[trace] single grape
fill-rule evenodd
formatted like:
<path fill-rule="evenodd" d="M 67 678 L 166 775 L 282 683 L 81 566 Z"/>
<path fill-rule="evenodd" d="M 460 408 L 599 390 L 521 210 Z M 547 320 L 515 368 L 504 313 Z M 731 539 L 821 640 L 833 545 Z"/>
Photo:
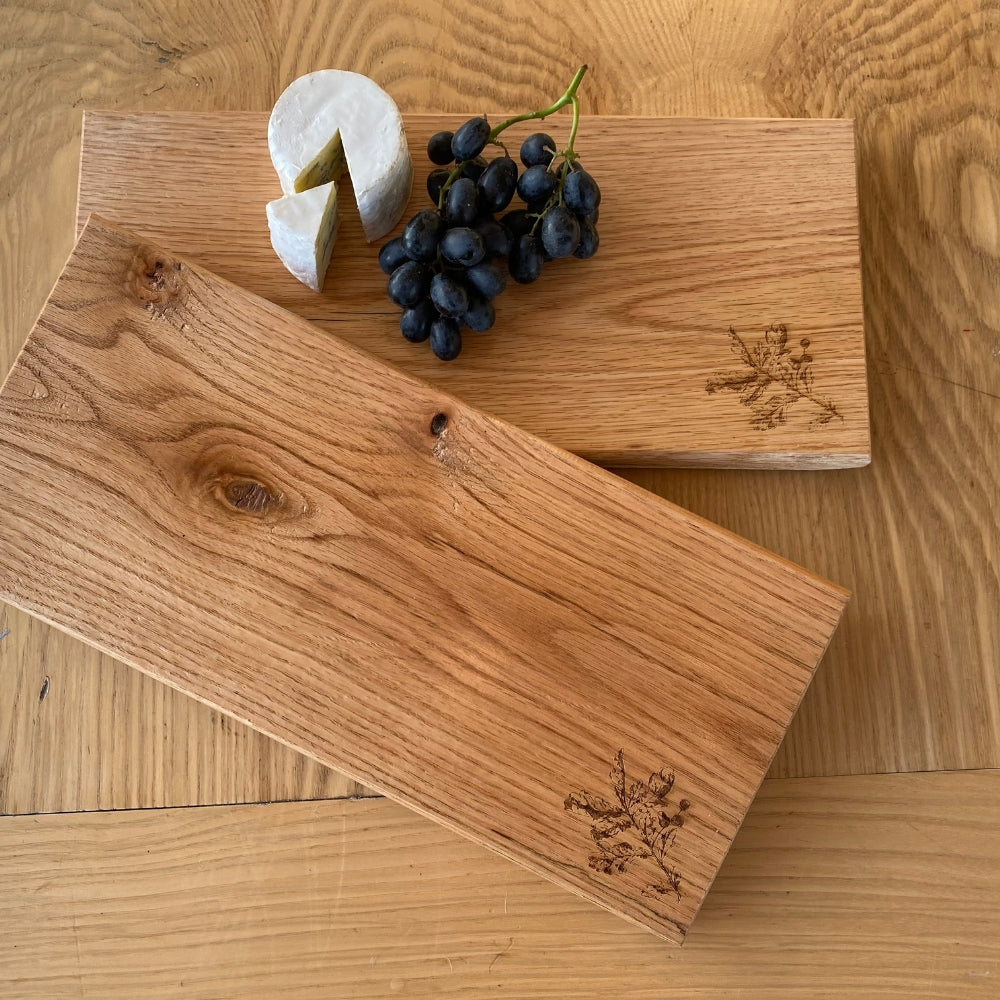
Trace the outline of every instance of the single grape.
<path fill-rule="evenodd" d="M 438 245 L 444 228 L 443 221 L 439 212 L 431 209 L 425 209 L 414 215 L 404 228 L 401 239 L 407 254 L 411 260 L 430 262 L 436 258 Z"/>
<path fill-rule="evenodd" d="M 453 162 L 454 158 L 451 147 L 454 132 L 448 131 L 439 131 L 432 136 L 428 142 L 427 149 L 427 155 L 432 163 L 443 166 Z"/>
<path fill-rule="evenodd" d="M 478 156 L 467 163 L 462 172 L 461 176 L 477 182 L 487 167 L 487 162 L 482 156 Z"/>
<path fill-rule="evenodd" d="M 513 246 L 509 261 L 509 269 L 512 278 L 519 283 L 525 284 L 534 282 L 541 274 L 543 263 L 541 245 L 537 238 L 529 233 L 518 238 Z"/>
<path fill-rule="evenodd" d="M 378 259 L 380 268 L 385 274 L 389 275 L 409 259 L 404 247 L 402 237 L 395 237 L 387 242 L 380 250 Z"/>
<path fill-rule="evenodd" d="M 467 269 L 465 277 L 469 285 L 487 299 L 493 299 L 503 291 L 506 285 L 506 276 L 504 270 L 497 264 L 485 260 Z"/>
<path fill-rule="evenodd" d="M 529 203 L 546 201 L 553 193 L 557 185 L 557 177 L 543 165 L 534 165 L 523 171 L 517 183 L 517 193 L 522 200 Z"/>
<path fill-rule="evenodd" d="M 445 196 L 444 215 L 446 223 L 450 226 L 470 226 L 474 223 L 477 212 L 477 188 L 475 182 L 467 178 L 458 178 L 448 189 Z"/>
<path fill-rule="evenodd" d="M 479 233 L 470 228 L 462 227 L 456 227 L 446 231 L 440 243 L 442 257 L 449 263 L 467 267 L 478 264 L 485 255 L 485 248 L 482 238 Z"/>
<path fill-rule="evenodd" d="M 440 317 L 431 323 L 430 332 L 430 345 L 433 352 L 440 360 L 451 361 L 457 358 L 461 351 L 462 343 L 459 322 L 454 318 Z"/>
<path fill-rule="evenodd" d="M 501 156 L 490 162 L 478 180 L 481 207 L 492 213 L 504 210 L 509 204 L 515 193 L 518 177 L 518 169 L 516 164 L 509 156 Z"/>
<path fill-rule="evenodd" d="M 450 176 L 450 171 L 446 169 L 437 169 L 432 171 L 428 175 L 426 184 L 428 194 L 432 202 L 437 205 L 439 201 L 441 191 Z"/>
<path fill-rule="evenodd" d="M 552 137 L 544 132 L 537 132 L 527 137 L 521 145 L 520 156 L 522 163 L 527 167 L 539 165 L 548 166 L 553 159 L 556 146 Z"/>
<path fill-rule="evenodd" d="M 528 217 L 528 212 L 524 209 L 514 209 L 503 216 L 500 223 L 512 234 L 512 245 L 521 236 L 529 232 L 532 228 L 534 224 L 534 220 Z"/>
<path fill-rule="evenodd" d="M 400 329 L 403 336 L 407 341 L 418 343 L 426 341 L 430 334 L 430 328 L 433 321 L 438 318 L 438 312 L 429 299 L 424 298 L 415 306 L 404 311 L 400 318 Z"/>
<path fill-rule="evenodd" d="M 486 146 L 490 133 L 490 126 L 487 120 L 481 117 L 477 117 L 469 120 L 456 130 L 452 139 L 451 150 L 455 160 L 459 162 L 473 159 L 481 153 Z"/>
<path fill-rule="evenodd" d="M 554 260 L 569 256 L 575 251 L 580 241 L 581 231 L 580 223 L 566 205 L 556 205 L 543 216 L 540 228 L 540 235 L 543 248 Z"/>
<path fill-rule="evenodd" d="M 507 226 L 490 218 L 485 220 L 477 223 L 474 228 L 480 235 L 483 241 L 487 255 L 508 256 L 513 238 Z"/>
<path fill-rule="evenodd" d="M 495 310 L 493 304 L 486 297 L 473 293 L 469 298 L 469 306 L 462 318 L 462 322 L 472 330 L 478 332 L 485 332 L 493 326 L 495 321 Z"/>
<path fill-rule="evenodd" d="M 431 269 L 425 264 L 414 261 L 408 261 L 396 269 L 389 278 L 387 289 L 390 300 L 402 308 L 411 308 L 417 305 L 427 294 L 431 279 Z"/>
<path fill-rule="evenodd" d="M 563 188 L 563 199 L 567 207 L 577 215 L 584 216 L 596 211 L 601 199 L 601 193 L 598 185 L 591 175 L 581 168 L 569 172 L 565 180 Z"/>
<path fill-rule="evenodd" d="M 599 234 L 595 224 L 588 218 L 584 218 L 580 225 L 581 230 L 580 241 L 573 255 L 580 259 L 589 259 L 595 255 L 599 246 Z"/>
<path fill-rule="evenodd" d="M 443 316 L 457 318 L 462 316 L 468 309 L 468 295 L 466 290 L 456 278 L 448 274 L 442 273 L 434 275 L 430 283 L 430 298 L 436 308 Z"/>

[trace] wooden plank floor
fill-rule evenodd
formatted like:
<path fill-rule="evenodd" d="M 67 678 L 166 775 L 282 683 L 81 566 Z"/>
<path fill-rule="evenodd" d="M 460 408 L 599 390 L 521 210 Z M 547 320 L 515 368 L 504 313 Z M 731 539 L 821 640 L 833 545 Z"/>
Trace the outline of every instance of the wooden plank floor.
<path fill-rule="evenodd" d="M 505 996 L 536 1000 L 596 1000 L 618 995 L 636 1000 L 822 998 L 845 1000 L 955 1000 L 996 998 L 1000 967 L 1000 772 L 776 780 L 766 782 L 686 944 L 679 950 L 385 800 L 347 801 L 7 818 L 0 826 L 0 958 L 6 998 L 131 1000 L 136 997 L 344 998 Z"/>
<path fill-rule="evenodd" d="M 870 468 L 836 473 L 642 472 L 630 478 L 849 587 L 857 595 L 775 762 L 776 775 L 1000 766 L 1000 544 L 992 508 L 1000 489 L 1000 327 L 996 68 L 1000 61 L 1000 18 L 984 0 L 770 3 L 589 0 L 577 15 L 556 17 L 542 0 L 373 0 L 331 7 L 304 0 L 220 6 L 98 0 L 82 10 L 60 3 L 3 8 L 0 62 L 0 369 L 8 369 L 73 243 L 81 109 L 267 111 L 284 85 L 300 73 L 330 64 L 374 75 L 408 112 L 478 113 L 479 106 L 528 108 L 559 93 L 580 59 L 592 66 L 586 114 L 855 117 L 873 453 Z M 329 995 L 332 971 L 349 966 L 356 995 L 385 995 L 386 983 L 413 990 L 447 966 L 510 995 L 585 995 L 677 996 L 841 997 L 991 997 L 996 993 L 998 885 L 994 776 L 945 774 L 852 779 L 840 800 L 826 778 L 793 783 L 808 815 L 825 814 L 820 835 L 788 813 L 773 820 L 784 846 L 754 855 L 755 811 L 677 964 L 627 925 L 540 883 L 507 923 L 471 923 L 456 893 L 429 914 L 375 873 L 354 881 L 355 926 L 374 927 L 375 952 L 317 929 L 334 904 L 303 934 L 300 923 L 253 924 L 258 894 L 230 920 L 247 943 L 235 951 L 156 933 L 145 948 L 76 951 L 76 942 L 144 934 L 151 914 L 185 920 L 170 904 L 211 897 L 210 915 L 226 906 L 188 881 L 171 897 L 177 867 L 153 867 L 118 922 L 87 909 L 86 895 L 128 897 L 108 849 L 123 840 L 117 817 L 6 817 L 0 823 L 7 858 L 24 857 L 3 921 L 4 968 L 31 975 L 10 996 L 136 995 L 129 982 L 149 985 L 146 995 L 176 995 L 182 967 L 208 969 L 194 995 L 251 994 L 257 980 L 239 965 L 258 948 L 279 973 L 260 989 L 290 980 L 294 995 Z M 0 609 L 0 813 L 157 806 L 351 794 L 344 781 L 11 609 Z M 334 806 L 290 805 L 310 815 L 310 852 L 280 840 L 299 868 L 267 902 L 295 913 L 339 877 L 340 856 L 309 867 L 341 820 L 309 812 Z M 200 843 L 237 891 L 251 848 L 281 821 L 251 835 L 237 813 Z M 437 869 L 418 854 L 410 875 L 392 867 L 417 840 L 378 839 L 370 823 L 361 840 L 403 884 L 424 870 L 449 878 L 477 869 L 458 852 Z M 500 909 L 497 872 L 466 891 Z M 359 985 L 363 962 L 390 975 Z M 805 906 L 785 910 L 790 890 L 807 890 Z M 807 884 L 797 878 L 808 855 L 819 862 Z M 7 960 L 31 940 L 35 962 Z M 53 929 L 57 962 L 46 965 L 44 948 Z M 698 933 L 720 935 L 701 959 Z M 781 932 L 772 951 L 761 940 L 772 924 Z M 68 899 L 55 907 L 64 864 Z M 872 804 L 881 834 L 861 819 Z M 63 823 L 105 825 L 97 835 Z M 735 864 L 758 863 L 745 882 Z M 48 830 L 33 857 L 32 831 Z M 517 963 L 505 980 L 503 950 Z M 178 809 L 185 819 L 216 813 Z M 122 820 L 155 821 L 162 811 Z"/>
<path fill-rule="evenodd" d="M 560 92 L 580 59 L 590 63 L 584 111 L 595 114 L 856 117 L 873 465 L 831 474 L 681 471 L 635 473 L 635 481 L 845 585 L 857 595 L 774 764 L 774 775 L 1000 766 L 1000 538 L 991 509 L 1000 490 L 1000 314 L 997 310 L 998 261 L 995 67 L 1000 59 L 997 11 L 978 0 L 921 0 L 905 5 L 828 0 L 806 5 L 725 2 L 711 5 L 593 0 L 577 20 L 550 19 L 546 3 L 484 0 L 447 7 L 434 0 L 374 0 L 333 10 L 291 0 L 272 7 L 235 3 L 213 14 L 188 2 L 157 8 L 100 0 L 83 14 L 59 8 L 6 7 L 0 50 L 0 369 L 8 369 L 73 242 L 81 109 L 267 111 L 284 85 L 297 74 L 328 64 L 370 73 L 382 82 L 407 112 L 470 112 L 489 107 L 528 108 Z M 0 713 L 0 812 L 237 801 L 328 793 L 338 781 L 250 734 L 224 735 L 218 718 L 13 612 L 0 612 Z M 50 694 L 38 702 L 46 676 Z"/>
<path fill-rule="evenodd" d="M 73 243 L 81 108 L 158 111 L 266 110 L 294 76 L 326 65 L 358 70 L 380 79 L 407 112 L 478 113 L 480 106 L 530 108 L 558 93 L 581 59 L 592 67 L 585 114 L 856 117 L 873 465 L 841 473 L 640 472 L 630 478 L 848 586 L 856 596 L 773 768 L 778 775 L 1000 766 L 1000 543 L 992 510 L 1000 488 L 1000 327 L 996 67 L 1000 62 L 1000 17 L 985 0 L 819 0 L 815 4 L 589 0 L 570 17 L 537 0 L 370 0 L 336 7 L 305 0 L 215 6 L 100 0 L 88 5 L 5 5 L 0 20 L 0 370 L 8 369 Z M 668 952 L 654 938 L 383 802 L 0 818 L 0 959 L 6 997 L 488 995 L 568 997 L 994 998 L 1000 974 L 996 773 L 944 773 L 766 782 L 685 948 Z M 354 795 L 357 786 L 16 611 L 0 607 L 0 814 Z"/>

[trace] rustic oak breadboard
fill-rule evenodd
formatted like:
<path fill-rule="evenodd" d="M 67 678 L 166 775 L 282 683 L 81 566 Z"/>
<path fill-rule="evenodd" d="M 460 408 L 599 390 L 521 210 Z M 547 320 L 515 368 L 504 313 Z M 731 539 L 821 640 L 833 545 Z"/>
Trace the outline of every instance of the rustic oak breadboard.
<path fill-rule="evenodd" d="M 684 938 L 844 608 L 846 592 L 611 475 L 371 358 L 288 313 L 97 218 L 88 225 L 0 394 L 0 597 L 672 940 Z"/>
<path fill-rule="evenodd" d="M 85 113 L 78 210 L 80 228 L 92 211 L 132 228 L 397 366 L 586 458 L 609 465 L 824 468 L 866 465 L 870 454 L 860 275 L 853 122 L 833 120 L 712 120 L 585 117 L 577 144 L 585 163 L 603 183 L 600 253 L 591 262 L 557 261 L 533 287 L 510 286 L 498 302 L 498 324 L 489 335 L 473 336 L 457 363 L 436 362 L 427 347 L 403 342 L 376 263 L 378 245 L 366 245 L 350 193 L 325 291 L 317 295 L 287 274 L 270 247 L 263 205 L 281 192 L 267 152 L 265 113 Z M 465 116 L 408 115 L 405 120 L 416 172 L 410 210 L 427 206 L 425 141 L 436 129 L 456 126 Z M 518 142 L 534 125 L 511 131 Z"/>

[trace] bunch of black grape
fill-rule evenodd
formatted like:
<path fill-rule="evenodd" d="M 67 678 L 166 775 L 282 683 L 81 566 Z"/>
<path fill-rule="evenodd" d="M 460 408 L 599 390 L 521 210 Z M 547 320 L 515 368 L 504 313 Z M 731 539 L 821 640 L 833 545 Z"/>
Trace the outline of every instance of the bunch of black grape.
<path fill-rule="evenodd" d="M 404 310 L 399 323 L 403 337 L 415 344 L 429 339 L 432 352 L 444 362 L 456 359 L 462 348 L 462 328 L 484 333 L 495 324 L 494 299 L 504 290 L 508 274 L 520 284 L 538 280 L 545 262 L 571 255 L 585 260 L 597 253 L 600 188 L 571 150 L 559 154 L 551 135 L 539 132 L 527 137 L 520 149 L 523 172 L 506 152 L 487 163 L 481 154 L 496 138 L 484 117 L 470 119 L 455 132 L 438 132 L 428 142 L 428 157 L 437 167 L 427 177 L 427 191 L 437 207 L 420 211 L 405 225 L 402 235 L 387 242 L 379 253 L 379 265 L 388 276 L 388 297 Z M 509 207 L 516 193 L 525 205 L 496 216 Z"/>

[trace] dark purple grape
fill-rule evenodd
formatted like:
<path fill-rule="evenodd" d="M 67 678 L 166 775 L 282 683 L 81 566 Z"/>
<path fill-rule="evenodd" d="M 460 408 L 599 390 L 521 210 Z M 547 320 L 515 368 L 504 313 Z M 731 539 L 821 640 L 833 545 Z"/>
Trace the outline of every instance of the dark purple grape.
<path fill-rule="evenodd" d="M 527 167 L 538 165 L 548 166 L 553 159 L 556 146 L 552 137 L 544 132 L 537 132 L 527 137 L 521 145 L 520 156 L 522 163 Z"/>
<path fill-rule="evenodd" d="M 536 237 L 530 234 L 525 234 L 516 240 L 509 258 L 509 268 L 511 276 L 516 282 L 524 284 L 531 283 L 538 279 L 541 273 L 543 265 L 542 251 L 540 243 Z"/>
<path fill-rule="evenodd" d="M 444 215 L 446 223 L 450 226 L 470 226 L 474 223 L 477 212 L 477 188 L 475 182 L 467 178 L 458 178 L 448 189 L 445 196 Z"/>
<path fill-rule="evenodd" d="M 395 237 L 387 242 L 380 250 L 378 259 L 380 268 L 385 274 L 389 275 L 409 259 L 404 247 L 402 237 Z"/>
<path fill-rule="evenodd" d="M 486 298 L 477 294 L 471 294 L 469 298 L 469 306 L 462 318 L 462 322 L 472 330 L 478 332 L 485 332 L 493 326 L 495 321 L 495 310 L 493 304 Z"/>
<path fill-rule="evenodd" d="M 453 162 L 454 158 L 451 146 L 454 132 L 448 131 L 439 131 L 432 136 L 428 142 L 427 149 L 427 155 L 432 163 L 443 166 Z"/>
<path fill-rule="evenodd" d="M 390 277 L 387 286 L 388 296 L 395 304 L 404 308 L 410 308 L 416 306 L 427 294 L 431 279 L 432 272 L 425 264 L 413 261 L 408 261 L 396 269 Z"/>
<path fill-rule="evenodd" d="M 573 255 L 580 259 L 589 259 L 595 255 L 599 247 L 599 233 L 594 223 L 589 218 L 581 220 L 581 230 L 580 241 Z"/>
<path fill-rule="evenodd" d="M 451 361 L 457 358 L 461 352 L 462 342 L 459 324 L 456 319 L 447 317 L 440 317 L 432 322 L 430 329 L 430 345 L 433 352 L 440 360 Z"/>
<path fill-rule="evenodd" d="M 563 188 L 563 200 L 570 210 L 580 216 L 585 216 L 595 211 L 600 203 L 601 195 L 599 187 L 591 175 L 581 168 L 569 172 L 565 180 Z"/>
<path fill-rule="evenodd" d="M 479 233 L 470 228 L 462 227 L 456 227 L 446 231 L 440 243 L 442 257 L 449 263 L 464 267 L 468 267 L 478 264 L 485 255 L 485 248 L 482 238 Z"/>
<path fill-rule="evenodd" d="M 432 322 L 437 319 L 439 314 L 429 299 L 425 298 L 415 306 L 404 311 L 400 318 L 400 329 L 403 336 L 408 342 L 419 343 L 425 341 L 429 336 Z"/>
<path fill-rule="evenodd" d="M 509 204 L 515 193 L 518 177 L 518 169 L 516 164 L 509 156 L 502 156 L 492 160 L 478 180 L 481 207 L 492 213 L 504 210 Z"/>
<path fill-rule="evenodd" d="M 468 309 L 468 293 L 462 284 L 452 276 L 448 274 L 441 273 L 435 275 L 430 283 L 430 298 L 436 308 L 443 316 L 457 318 L 462 316 Z"/>
<path fill-rule="evenodd" d="M 477 117 L 469 120 L 456 130 L 452 139 L 451 150 L 456 161 L 472 160 L 482 152 L 486 145 L 490 134 L 490 125 L 485 118 Z"/>
<path fill-rule="evenodd" d="M 447 181 L 450 175 L 450 171 L 446 169 L 437 169 L 432 171 L 428 175 L 426 185 L 428 194 L 434 204 L 438 204 L 442 188 Z"/>
<path fill-rule="evenodd" d="M 477 156 L 466 165 L 463 170 L 461 176 L 477 181 L 484 172 L 488 165 L 486 160 L 481 156 Z"/>
<path fill-rule="evenodd" d="M 517 193 L 522 200 L 528 203 L 539 202 L 545 202 L 554 191 L 557 185 L 557 177 L 542 165 L 534 165 L 523 171 L 517 183 Z"/>
<path fill-rule="evenodd" d="M 512 239 L 509 229 L 503 224 L 492 219 L 488 219 L 478 223 L 474 227 L 483 240 L 487 255 L 507 256 L 510 250 Z"/>
<path fill-rule="evenodd" d="M 401 239 L 407 254 L 411 260 L 430 262 L 436 258 L 438 245 L 444 228 L 443 221 L 439 212 L 430 208 L 419 212 L 408 222 L 403 231 Z"/>
<path fill-rule="evenodd" d="M 471 287 L 487 299 L 493 299 L 503 291 L 506 285 L 506 277 L 504 269 L 496 264 L 488 261 L 484 261 L 466 270 L 465 279 Z"/>
<path fill-rule="evenodd" d="M 512 244 L 521 236 L 527 234 L 532 229 L 535 220 L 529 218 L 528 213 L 525 209 L 514 209 L 503 216 L 500 223 L 512 234 Z"/>
<path fill-rule="evenodd" d="M 556 205 L 543 216 L 540 228 L 540 235 L 543 248 L 554 260 L 569 256 L 575 251 L 580 241 L 581 232 L 580 223 L 566 205 Z"/>

